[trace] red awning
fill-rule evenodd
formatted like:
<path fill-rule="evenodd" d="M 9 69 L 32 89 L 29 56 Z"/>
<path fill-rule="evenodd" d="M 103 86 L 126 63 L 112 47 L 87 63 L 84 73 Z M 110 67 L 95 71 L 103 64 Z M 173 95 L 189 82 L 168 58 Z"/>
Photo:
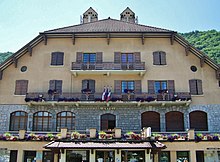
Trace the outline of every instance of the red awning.
<path fill-rule="evenodd" d="M 131 142 L 113 142 L 109 143 L 93 142 L 58 142 L 53 141 L 53 142 L 46 144 L 48 145 L 43 146 L 48 149 L 163 149 L 167 147 L 163 144 L 159 142 L 141 142 L 137 143 Z"/>

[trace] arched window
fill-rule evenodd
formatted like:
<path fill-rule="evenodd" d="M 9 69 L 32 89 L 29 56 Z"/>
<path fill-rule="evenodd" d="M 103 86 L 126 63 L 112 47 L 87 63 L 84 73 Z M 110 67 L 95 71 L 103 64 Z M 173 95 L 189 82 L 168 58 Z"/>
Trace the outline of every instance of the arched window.
<path fill-rule="evenodd" d="M 64 111 L 62 112 L 61 112 L 57 114 L 57 131 L 60 131 L 61 128 L 67 128 L 69 130 L 74 130 L 75 128 L 75 117 L 74 113 L 68 111 Z"/>
<path fill-rule="evenodd" d="M 26 112 L 22 111 L 17 111 L 10 114 L 10 128 L 8 128 L 12 131 L 25 130 L 27 129 L 28 114 Z"/>
<path fill-rule="evenodd" d="M 184 118 L 183 113 L 176 111 L 172 111 L 165 114 L 167 115 L 165 115 L 166 121 L 166 131 L 184 131 Z"/>
<path fill-rule="evenodd" d="M 101 130 L 105 130 L 114 129 L 116 126 L 116 116 L 112 114 L 108 113 L 109 114 L 105 114 L 101 115 Z"/>
<path fill-rule="evenodd" d="M 52 117 L 51 113 L 45 111 L 42 111 L 34 113 L 33 120 L 33 130 L 36 131 L 51 131 L 52 127 Z"/>
<path fill-rule="evenodd" d="M 141 120 L 142 128 L 145 127 L 151 127 L 151 130 L 154 132 L 159 132 L 160 130 L 160 114 L 156 112 L 152 111 L 147 111 L 149 112 L 145 112 L 141 114 Z"/>
<path fill-rule="evenodd" d="M 207 117 L 207 113 L 202 111 L 194 111 L 189 114 L 190 124 L 190 128 L 195 129 L 195 131 L 208 131 Z"/>

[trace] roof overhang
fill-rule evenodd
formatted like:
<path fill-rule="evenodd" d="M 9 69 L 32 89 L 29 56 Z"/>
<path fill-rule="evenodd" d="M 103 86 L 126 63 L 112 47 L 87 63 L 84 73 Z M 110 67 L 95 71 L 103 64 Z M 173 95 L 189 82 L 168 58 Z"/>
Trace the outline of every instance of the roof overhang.
<path fill-rule="evenodd" d="M 135 150 L 140 149 L 165 149 L 166 147 L 165 145 L 157 141 L 155 142 L 108 142 L 110 141 L 104 142 L 54 142 L 54 141 L 44 146 L 44 148 L 49 149 L 131 149 Z"/>

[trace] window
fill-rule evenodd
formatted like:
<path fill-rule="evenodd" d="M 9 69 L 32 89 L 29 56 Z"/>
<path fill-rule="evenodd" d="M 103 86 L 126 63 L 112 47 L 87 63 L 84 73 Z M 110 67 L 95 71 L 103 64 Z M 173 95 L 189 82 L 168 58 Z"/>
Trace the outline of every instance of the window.
<path fill-rule="evenodd" d="M 115 128 L 116 126 L 116 119 L 115 115 L 111 114 L 104 114 L 102 115 L 101 116 L 101 130 L 107 130 L 111 129 L 111 130 Z"/>
<path fill-rule="evenodd" d="M 162 90 L 167 90 L 167 81 L 155 81 L 154 84 L 155 93 L 161 93 Z"/>
<path fill-rule="evenodd" d="M 121 157 L 122 161 L 127 162 L 145 162 L 145 151 L 135 151 L 130 150 L 126 151 L 121 151 Z"/>
<path fill-rule="evenodd" d="M 202 80 L 196 79 L 191 79 L 190 81 L 189 79 L 189 83 L 190 93 L 193 95 L 202 95 L 203 94 L 202 85 Z"/>
<path fill-rule="evenodd" d="M 137 93 L 141 93 L 142 89 L 141 80 L 130 81 L 120 80 L 115 80 L 114 83 L 114 93 L 125 93 L 128 91 L 126 90 L 134 91 L 137 95 Z"/>
<path fill-rule="evenodd" d="M 24 151 L 24 162 L 31 162 L 36 160 L 36 151 Z"/>
<path fill-rule="evenodd" d="M 62 52 L 52 52 L 51 57 L 51 65 L 63 65 L 63 63 L 64 53 Z"/>
<path fill-rule="evenodd" d="M 159 132 L 160 130 L 160 114 L 156 112 L 152 111 L 147 111 L 149 112 L 145 112 L 141 114 L 141 118 L 142 128 L 147 127 L 151 127 L 151 130 L 154 132 Z"/>
<path fill-rule="evenodd" d="M 89 152 L 91 151 L 87 150 L 67 150 L 66 153 L 66 162 L 89 162 L 89 157 L 90 153 Z"/>
<path fill-rule="evenodd" d="M 170 162 L 170 152 L 168 151 L 161 151 L 161 153 L 159 155 L 159 160 L 160 158 L 159 162 Z"/>
<path fill-rule="evenodd" d="M 172 132 L 179 131 L 184 131 L 184 122 L 183 113 L 176 111 L 172 111 L 170 112 L 169 112 L 165 114 L 166 122 L 166 131 L 170 132 L 174 131 Z"/>
<path fill-rule="evenodd" d="M 218 82 L 219 84 L 219 88 L 220 86 L 220 81 Z"/>
<path fill-rule="evenodd" d="M 12 113 L 11 112 L 10 119 L 10 131 L 26 130 L 27 128 L 28 114 L 26 112 L 22 111 L 17 111 Z"/>
<path fill-rule="evenodd" d="M 169 94 L 173 94 L 175 91 L 175 89 L 174 80 L 166 80 L 162 81 L 156 80 L 148 80 L 148 92 L 149 94 L 160 93 L 164 91 L 162 90 L 168 91 Z"/>
<path fill-rule="evenodd" d="M 62 92 L 62 80 L 50 80 L 49 83 L 49 90 L 52 90 L 59 94 L 63 93 Z"/>
<path fill-rule="evenodd" d="M 28 88 L 28 80 L 16 80 L 15 91 L 15 93 L 13 94 L 18 95 L 26 95 Z"/>
<path fill-rule="evenodd" d="M 121 84 L 121 92 L 124 93 L 125 93 L 129 90 L 134 91 L 134 81 L 122 81 Z"/>
<path fill-rule="evenodd" d="M 199 162 L 204 162 L 204 151 L 196 151 L 196 161 Z M 220 161 L 220 158 L 219 159 Z"/>
<path fill-rule="evenodd" d="M 166 53 L 162 51 L 155 51 L 157 52 L 153 52 L 153 65 L 166 65 Z"/>
<path fill-rule="evenodd" d="M 51 113 L 44 111 L 40 111 L 42 112 L 37 112 L 34 114 L 33 121 L 33 130 L 36 131 L 51 131 L 52 127 L 52 117 Z"/>
<path fill-rule="evenodd" d="M 91 92 L 89 93 L 94 93 L 95 91 L 95 80 L 82 80 L 82 92 L 84 93 Z"/>
<path fill-rule="evenodd" d="M 83 56 L 83 63 L 95 63 L 96 61 L 96 54 L 94 53 L 84 53 Z"/>
<path fill-rule="evenodd" d="M 75 116 L 72 112 L 64 111 L 65 112 L 61 112 L 57 114 L 57 131 L 60 131 L 61 128 L 67 128 L 69 130 L 74 130 L 75 128 Z"/>
<path fill-rule="evenodd" d="M 134 62 L 134 58 L 133 53 L 122 53 L 121 56 L 121 62 L 124 63 L 130 63 Z"/>
<path fill-rule="evenodd" d="M 51 151 L 43 151 L 43 162 L 53 162 L 54 160 L 54 153 Z"/>
<path fill-rule="evenodd" d="M 177 151 L 177 162 L 189 162 L 189 151 Z"/>
<path fill-rule="evenodd" d="M 196 129 L 194 130 L 196 131 L 208 131 L 207 117 L 207 113 L 202 111 L 194 111 L 189 114 L 190 122 L 190 128 Z"/>
<path fill-rule="evenodd" d="M 13 162 L 17 162 L 17 158 L 18 150 L 10 150 L 10 160 L 8 161 Z"/>

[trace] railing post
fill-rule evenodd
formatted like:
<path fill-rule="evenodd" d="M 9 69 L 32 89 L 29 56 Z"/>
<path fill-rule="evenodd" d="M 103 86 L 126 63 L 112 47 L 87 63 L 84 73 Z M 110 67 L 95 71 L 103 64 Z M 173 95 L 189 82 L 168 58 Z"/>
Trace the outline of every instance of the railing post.
<path fill-rule="evenodd" d="M 121 138 L 121 129 L 119 128 L 115 128 L 115 138 Z"/>
<path fill-rule="evenodd" d="M 189 129 L 188 132 L 188 139 L 190 140 L 194 140 L 195 138 L 195 130 L 193 129 Z"/>
<path fill-rule="evenodd" d="M 24 139 L 25 135 L 25 132 L 27 131 L 23 130 L 19 130 L 19 138 L 20 140 Z"/>
<path fill-rule="evenodd" d="M 61 137 L 62 139 L 67 137 L 67 128 L 61 128 Z"/>
<path fill-rule="evenodd" d="M 96 138 L 96 128 L 90 128 L 90 138 Z"/>

